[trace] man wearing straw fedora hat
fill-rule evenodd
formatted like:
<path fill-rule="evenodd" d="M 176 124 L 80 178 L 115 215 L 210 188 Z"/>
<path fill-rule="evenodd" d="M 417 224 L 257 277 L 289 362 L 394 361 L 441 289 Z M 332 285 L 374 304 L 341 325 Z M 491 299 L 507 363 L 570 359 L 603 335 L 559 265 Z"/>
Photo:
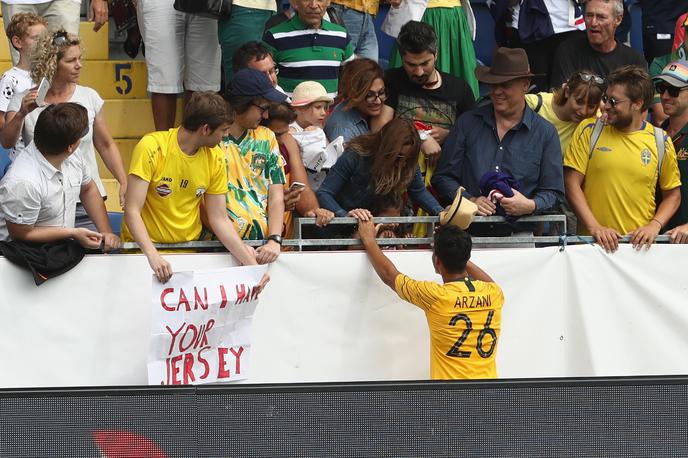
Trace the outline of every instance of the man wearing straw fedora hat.
<path fill-rule="evenodd" d="M 492 66 L 476 68 L 476 78 L 489 86 L 491 103 L 465 113 L 454 125 L 445 143 L 432 183 L 440 197 L 441 203 L 446 204 L 453 200 L 460 185 L 465 188 L 463 195 L 477 204 L 479 215 L 486 216 L 500 213 L 513 218 L 553 209 L 562 198 L 564 190 L 562 156 L 558 135 L 554 127 L 530 109 L 524 101 L 532 76 L 524 49 L 496 48 L 493 54 Z M 512 177 L 520 186 L 519 190 L 512 189 L 512 197 L 489 197 L 481 195 L 480 180 L 487 172 L 498 172 Z M 518 228 L 503 226 L 483 228 L 490 235 L 508 235 Z M 521 226 L 517 231 L 530 230 Z"/>

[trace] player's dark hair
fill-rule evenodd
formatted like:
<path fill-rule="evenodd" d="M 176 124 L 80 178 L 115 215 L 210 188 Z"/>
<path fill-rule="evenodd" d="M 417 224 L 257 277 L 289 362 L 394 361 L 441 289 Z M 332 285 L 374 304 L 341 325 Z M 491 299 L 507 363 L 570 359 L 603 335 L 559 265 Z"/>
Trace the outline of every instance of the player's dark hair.
<path fill-rule="evenodd" d="M 651 104 L 654 96 L 654 90 L 651 78 L 645 69 L 636 65 L 628 65 L 616 69 L 609 74 L 607 78 L 608 86 L 617 85 L 624 85 L 626 94 L 632 102 L 642 101 L 641 111 L 647 110 Z"/>
<path fill-rule="evenodd" d="M 402 27 L 398 36 L 396 42 L 401 57 L 406 53 L 419 54 L 427 51 L 436 54 L 437 50 L 437 37 L 434 29 L 429 25 L 425 23 L 417 21 L 409 21 Z"/>
<path fill-rule="evenodd" d="M 244 44 L 236 50 L 232 58 L 232 71 L 235 73 L 242 69 L 248 68 L 249 63 L 253 61 L 260 61 L 271 55 L 270 51 L 261 43 L 257 41 L 252 41 Z"/>
<path fill-rule="evenodd" d="M 89 127 L 88 112 L 82 105 L 75 103 L 59 103 L 50 105 L 41 112 L 36 122 L 34 133 L 34 141 L 36 146 L 41 153 L 45 155 L 57 155 L 65 152 L 69 146 L 74 144 L 88 132 Z"/>
<path fill-rule="evenodd" d="M 185 108 L 181 126 L 188 130 L 194 131 L 207 124 L 212 131 L 223 125 L 233 122 L 233 114 L 230 107 L 220 95 L 211 91 L 203 92 L 195 91 L 191 97 Z"/>
<path fill-rule="evenodd" d="M 434 244 L 433 253 L 442 263 L 449 273 L 457 274 L 463 272 L 466 268 L 467 263 L 470 258 L 472 243 L 471 237 L 468 233 L 453 225 L 446 225 L 438 227 L 434 235 Z"/>

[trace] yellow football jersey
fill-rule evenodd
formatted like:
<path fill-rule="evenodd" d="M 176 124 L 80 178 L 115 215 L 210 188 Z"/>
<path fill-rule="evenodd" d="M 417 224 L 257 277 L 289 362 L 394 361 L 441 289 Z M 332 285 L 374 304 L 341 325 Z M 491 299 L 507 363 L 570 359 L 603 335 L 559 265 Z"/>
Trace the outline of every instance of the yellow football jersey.
<path fill-rule="evenodd" d="M 275 184 L 285 184 L 286 180 L 283 161 L 274 133 L 265 127 L 261 126 L 256 129 L 249 129 L 241 139 L 226 138 L 224 146 L 228 180 L 227 185 L 227 209 L 230 220 L 234 223 L 236 229 L 242 239 L 259 240 L 267 237 L 267 207 L 269 186 Z"/>
<path fill-rule="evenodd" d="M 497 377 L 495 357 L 501 326 L 501 312 L 504 301 L 502 290 L 496 283 L 465 279 L 447 283 L 442 285 L 435 282 L 414 280 L 400 273 L 395 280 L 395 290 L 402 299 L 424 309 L 430 331 L 431 347 L 431 379 L 480 379 Z"/>
<path fill-rule="evenodd" d="M 585 175 L 583 189 L 588 204 L 597 221 L 603 226 L 615 229 L 622 234 L 627 234 L 649 223 L 656 213 L 655 192 L 658 181 L 660 189 L 667 190 L 675 188 L 681 185 L 680 177 L 675 150 L 672 141 L 665 134 L 665 154 L 658 178 L 658 154 L 653 126 L 647 122 L 640 130 L 626 133 L 605 125 L 591 155 L 589 149 L 595 119 L 591 118 L 582 122 L 575 131 L 571 142 L 564 156 L 564 166 L 571 168 Z M 582 228 L 579 232 L 588 235 L 586 229 Z"/>
<path fill-rule="evenodd" d="M 177 139 L 178 127 L 167 131 L 154 132 L 143 137 L 133 150 L 129 173 L 135 175 L 149 183 L 146 199 L 141 214 L 144 223 L 152 241 L 160 243 L 176 243 L 197 240 L 202 230 L 200 207 L 204 194 L 227 194 L 227 174 L 222 151 L 219 147 L 209 148 L 200 148 L 192 157 L 181 151 Z M 123 220 L 121 233 L 123 241 L 133 241 L 130 232 Z"/>

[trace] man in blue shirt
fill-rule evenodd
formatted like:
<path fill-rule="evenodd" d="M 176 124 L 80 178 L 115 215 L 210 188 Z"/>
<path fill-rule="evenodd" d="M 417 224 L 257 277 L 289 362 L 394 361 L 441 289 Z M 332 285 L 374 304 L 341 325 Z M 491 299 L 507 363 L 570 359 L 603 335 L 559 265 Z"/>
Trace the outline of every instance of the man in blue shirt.
<path fill-rule="evenodd" d="M 507 216 L 516 217 L 553 209 L 563 197 L 564 190 L 562 156 L 558 135 L 554 127 L 531 110 L 525 103 L 525 96 L 532 76 L 525 51 L 521 49 L 497 48 L 493 55 L 493 67 L 477 67 L 476 74 L 478 80 L 489 85 L 492 103 L 472 110 L 462 115 L 452 128 L 444 144 L 438 165 L 432 180 L 432 185 L 439 194 L 441 203 L 446 204 L 452 201 L 459 186 L 466 188 L 465 195 L 477 204 L 481 216 L 495 215 L 499 204 Z M 490 171 L 495 171 L 510 175 L 520 184 L 520 190 L 512 189 L 514 197 L 504 197 L 496 203 L 481 194 L 479 183 L 484 174 Z"/>

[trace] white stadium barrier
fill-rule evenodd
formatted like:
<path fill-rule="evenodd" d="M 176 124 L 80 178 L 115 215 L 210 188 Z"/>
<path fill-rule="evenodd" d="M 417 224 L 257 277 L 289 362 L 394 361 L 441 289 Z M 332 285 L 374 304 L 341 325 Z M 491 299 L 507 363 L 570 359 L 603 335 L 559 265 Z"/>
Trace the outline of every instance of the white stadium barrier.
<path fill-rule="evenodd" d="M 688 246 L 655 245 L 648 251 L 635 252 L 628 244 L 610 256 L 594 245 L 542 248 L 474 251 L 473 260 L 490 273 L 503 288 L 506 296 L 497 360 L 500 378 L 688 374 Z M 401 300 L 378 279 L 362 252 L 307 252 L 283 254 L 270 269 L 272 280 L 263 294 L 255 316 L 250 383 L 281 382 L 427 379 L 429 375 L 428 332 L 422 312 Z M 143 255 L 89 255 L 73 270 L 36 288 L 29 273 L 0 258 L 0 280 L 3 292 L 0 307 L 0 388 L 135 385 L 147 384 L 147 360 L 151 310 L 151 272 Z M 387 251 L 399 270 L 420 279 L 439 279 L 432 271 L 429 251 Z M 216 268 L 233 265 L 228 254 L 166 254 L 176 271 Z"/>

